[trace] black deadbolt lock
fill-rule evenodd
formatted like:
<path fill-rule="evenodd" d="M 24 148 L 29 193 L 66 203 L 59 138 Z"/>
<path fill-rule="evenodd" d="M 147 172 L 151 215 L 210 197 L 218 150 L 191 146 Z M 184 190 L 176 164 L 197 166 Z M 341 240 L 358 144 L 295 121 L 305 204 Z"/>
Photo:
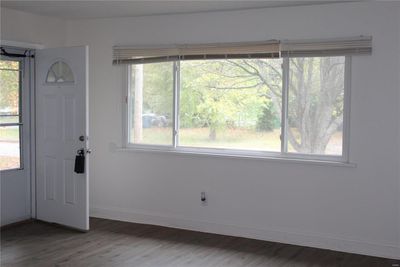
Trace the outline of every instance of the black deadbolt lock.
<path fill-rule="evenodd" d="M 76 156 L 75 161 L 74 171 L 79 174 L 85 172 L 85 154 L 84 149 L 79 149 Z"/>

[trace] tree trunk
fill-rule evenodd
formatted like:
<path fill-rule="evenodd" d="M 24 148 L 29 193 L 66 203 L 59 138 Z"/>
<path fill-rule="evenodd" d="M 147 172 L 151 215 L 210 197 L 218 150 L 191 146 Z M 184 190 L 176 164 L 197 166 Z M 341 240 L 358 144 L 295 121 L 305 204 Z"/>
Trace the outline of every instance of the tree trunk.
<path fill-rule="evenodd" d="M 143 137 L 143 125 L 142 121 L 143 103 L 143 65 L 135 65 L 135 80 L 134 84 L 135 88 L 134 101 L 134 143 L 139 143 L 142 141 Z"/>
<path fill-rule="evenodd" d="M 215 141 L 216 139 L 216 129 L 214 128 L 210 128 L 209 137 L 210 140 Z"/>

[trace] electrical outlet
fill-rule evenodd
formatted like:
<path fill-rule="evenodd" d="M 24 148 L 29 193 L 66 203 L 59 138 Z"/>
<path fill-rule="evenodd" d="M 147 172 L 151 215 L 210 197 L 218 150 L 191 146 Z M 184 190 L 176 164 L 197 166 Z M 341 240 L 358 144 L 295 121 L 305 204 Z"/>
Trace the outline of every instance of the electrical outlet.
<path fill-rule="evenodd" d="M 207 199 L 206 194 L 203 190 L 203 192 L 201 192 L 201 196 L 200 201 L 201 199 L 201 203 L 203 206 L 207 205 Z"/>

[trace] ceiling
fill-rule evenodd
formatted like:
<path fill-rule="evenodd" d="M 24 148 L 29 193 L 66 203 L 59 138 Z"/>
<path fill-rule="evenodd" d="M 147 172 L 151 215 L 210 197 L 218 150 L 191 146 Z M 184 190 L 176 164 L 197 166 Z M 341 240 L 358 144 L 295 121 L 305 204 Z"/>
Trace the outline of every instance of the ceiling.
<path fill-rule="evenodd" d="M 64 1 L 60 0 L 54 1 L 1 1 L 1 7 L 4 7 L 46 16 L 56 17 L 64 19 L 87 19 L 100 18 L 123 17 L 174 14 L 232 10 L 251 9 L 270 7 L 295 6 L 303 5 L 322 4 L 341 2 L 354 2 L 351 0 L 329 1 L 330 0 L 320 1 L 292 1 L 288 0 L 274 1 L 245 1 L 235 0 L 229 1 L 225 0 L 213 1 L 200 0 L 200 1 L 187 0 L 173 1 L 157 1 L 151 0 L 137 1 L 135 0 L 129 1 Z"/>

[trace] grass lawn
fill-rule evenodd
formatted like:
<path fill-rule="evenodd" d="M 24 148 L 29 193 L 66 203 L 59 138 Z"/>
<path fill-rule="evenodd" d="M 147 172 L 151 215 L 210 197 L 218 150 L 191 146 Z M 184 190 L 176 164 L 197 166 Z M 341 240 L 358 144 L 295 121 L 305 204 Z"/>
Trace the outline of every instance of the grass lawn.
<path fill-rule="evenodd" d="M 209 128 L 182 128 L 179 133 L 179 143 L 181 146 L 194 147 L 231 148 L 239 149 L 258 150 L 280 151 L 280 141 L 279 137 L 280 133 L 280 128 L 271 132 L 257 132 L 253 130 L 243 129 L 225 129 L 217 130 L 216 140 L 210 140 L 209 135 Z M 143 141 L 140 143 L 147 144 L 159 144 L 170 145 L 172 142 L 171 128 L 145 128 L 143 131 Z"/>
<path fill-rule="evenodd" d="M 18 126 L 11 126 L 9 127 L 0 127 L 0 141 L 18 142 L 19 140 L 19 130 Z"/>
<path fill-rule="evenodd" d="M 217 130 L 217 136 L 216 140 L 209 140 L 209 128 L 182 128 L 179 133 L 179 144 L 186 147 L 225 148 L 251 150 L 280 151 L 281 142 L 280 141 L 280 128 L 270 132 L 258 132 L 254 130 L 246 129 L 225 129 Z M 143 131 L 143 139 L 142 144 L 154 144 L 171 145 L 172 139 L 171 128 L 145 128 Z M 331 139 L 326 150 L 327 154 L 341 154 L 342 135 L 338 131 Z M 289 143 L 289 151 L 294 151 Z"/>
<path fill-rule="evenodd" d="M 185 146 L 200 147 L 229 148 L 253 150 L 259 150 L 280 151 L 280 128 L 270 132 L 259 132 L 247 129 L 225 129 L 217 131 L 216 140 L 209 140 L 209 128 L 201 128 L 189 129 L 180 129 L 180 145 Z"/>

